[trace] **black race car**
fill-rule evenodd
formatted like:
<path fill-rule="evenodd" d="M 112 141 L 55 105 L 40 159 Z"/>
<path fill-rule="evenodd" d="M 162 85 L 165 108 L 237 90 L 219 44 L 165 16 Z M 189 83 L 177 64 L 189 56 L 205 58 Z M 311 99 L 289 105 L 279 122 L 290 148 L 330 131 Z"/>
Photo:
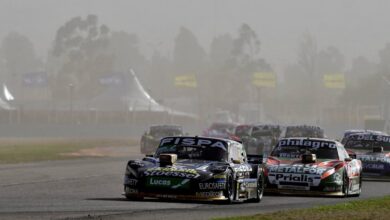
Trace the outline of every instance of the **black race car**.
<path fill-rule="evenodd" d="M 141 138 L 140 145 L 140 150 L 142 154 L 154 154 L 154 153 L 158 146 L 160 142 L 161 138 L 169 136 L 182 136 L 183 134 L 183 130 L 181 126 L 175 125 L 154 125 L 149 128 L 149 132 L 147 130 Z"/>
<path fill-rule="evenodd" d="M 219 138 L 197 137 L 185 137 L 177 136 L 163 138 L 160 143 L 158 148 L 153 157 L 146 157 L 141 160 L 131 160 L 127 163 L 124 181 L 124 195 L 131 200 L 137 200 L 149 197 L 169 199 L 181 199 L 231 202 L 249 200 L 259 203 L 263 196 L 264 182 L 263 170 L 259 162 L 252 158 L 253 163 L 248 163 L 248 159 L 242 144 L 235 141 Z"/>

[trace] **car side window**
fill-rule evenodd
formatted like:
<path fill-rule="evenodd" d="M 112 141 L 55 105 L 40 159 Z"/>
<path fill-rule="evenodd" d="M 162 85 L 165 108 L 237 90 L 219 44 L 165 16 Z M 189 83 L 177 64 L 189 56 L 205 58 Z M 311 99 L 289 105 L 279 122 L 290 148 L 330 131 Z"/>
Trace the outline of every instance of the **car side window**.
<path fill-rule="evenodd" d="M 240 159 L 241 163 L 242 163 L 246 162 L 246 158 L 247 158 L 246 152 L 244 148 L 241 144 L 237 144 L 238 148 L 240 152 Z"/>
<path fill-rule="evenodd" d="M 246 154 L 245 150 L 242 145 L 237 143 L 238 144 L 234 143 L 236 144 L 232 144 L 232 145 L 234 149 L 233 152 L 234 150 L 234 158 L 232 159 L 239 161 L 241 162 L 239 163 L 243 163 L 246 162 Z"/>
<path fill-rule="evenodd" d="M 240 154 L 236 144 L 231 144 L 230 148 L 229 149 L 229 158 L 230 160 L 234 160 L 241 161 L 240 158 L 239 154 L 240 156 Z"/>

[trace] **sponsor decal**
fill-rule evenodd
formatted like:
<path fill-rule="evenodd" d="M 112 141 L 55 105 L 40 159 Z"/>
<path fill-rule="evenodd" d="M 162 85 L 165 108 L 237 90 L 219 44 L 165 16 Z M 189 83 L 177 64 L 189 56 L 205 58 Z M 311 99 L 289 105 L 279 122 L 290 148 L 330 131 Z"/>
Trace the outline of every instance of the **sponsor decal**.
<path fill-rule="evenodd" d="M 207 192 L 196 192 L 196 196 L 199 197 L 218 197 L 222 196 L 222 192 L 220 191 L 211 191 Z"/>
<path fill-rule="evenodd" d="M 285 153 L 281 152 L 280 154 L 279 152 L 279 157 L 288 158 L 295 158 L 293 159 L 298 158 L 302 157 L 301 156 L 301 154 L 299 153 L 294 153 L 296 154 L 290 153 Z"/>
<path fill-rule="evenodd" d="M 202 138 L 174 137 L 167 137 L 169 138 L 165 138 L 160 141 L 160 147 L 165 146 L 185 145 L 196 146 L 202 146 L 215 147 L 220 148 L 226 151 L 227 149 L 227 142 L 219 140 L 208 139 L 206 138 Z"/>
<path fill-rule="evenodd" d="M 155 177 L 150 177 L 146 179 L 146 185 L 150 187 L 154 187 L 169 188 L 173 189 L 182 188 L 189 188 L 189 184 L 190 180 L 189 179 L 173 178 Z"/>
<path fill-rule="evenodd" d="M 216 179 L 226 179 L 226 174 L 216 174 L 218 175 L 214 175 L 213 178 Z"/>
<path fill-rule="evenodd" d="M 304 146 L 310 148 L 316 149 L 321 148 L 336 148 L 336 143 L 332 141 L 324 141 L 305 139 L 284 139 L 280 141 L 279 141 L 278 145 L 279 147 L 288 146 Z"/>
<path fill-rule="evenodd" d="M 313 183 L 314 181 L 315 176 L 311 175 L 299 174 L 287 174 L 279 173 L 275 175 L 275 180 L 277 181 L 294 182 L 306 182 Z"/>
<path fill-rule="evenodd" d="M 246 188 L 257 188 L 257 182 L 244 182 L 239 185 L 242 186 Z"/>
<path fill-rule="evenodd" d="M 327 170 L 327 169 L 322 167 L 318 167 L 317 165 L 304 164 L 306 165 L 300 164 L 296 164 L 298 165 L 273 165 L 268 167 L 268 171 L 271 173 L 291 173 L 306 174 L 310 174 L 323 175 L 321 174 Z"/>
<path fill-rule="evenodd" d="M 390 158 L 386 157 L 379 157 L 367 155 L 363 155 L 359 156 L 358 154 L 358 159 L 359 159 L 363 162 L 379 162 L 390 163 Z"/>
<path fill-rule="evenodd" d="M 390 143 L 390 136 L 379 135 L 367 134 L 359 134 L 355 135 L 351 135 L 350 138 L 355 140 L 372 141 L 381 142 Z"/>
<path fill-rule="evenodd" d="M 298 165 L 275 165 L 268 168 L 269 172 L 268 177 L 269 181 L 273 184 L 279 184 L 279 182 L 303 183 L 307 183 L 311 186 L 318 186 L 321 180 L 321 175 L 328 169 L 320 167 L 316 165 L 310 165 L 308 164 L 304 165 L 300 164 Z M 282 186 L 283 188 L 287 187 L 286 185 Z"/>
<path fill-rule="evenodd" d="M 190 169 L 176 168 L 172 167 L 166 168 L 159 167 L 157 168 L 153 168 L 147 169 L 144 173 L 145 176 L 159 176 L 176 177 L 180 177 L 188 179 L 193 179 L 199 177 L 199 176 L 198 172 L 194 169 Z"/>
<path fill-rule="evenodd" d="M 384 170 L 385 168 L 384 164 L 368 163 L 370 164 L 363 164 L 363 169 L 367 169 L 380 170 Z"/>
<path fill-rule="evenodd" d="M 166 179 L 159 179 L 149 178 L 148 183 L 149 185 L 154 186 L 152 185 L 163 186 L 169 186 L 171 185 L 171 181 Z"/>
<path fill-rule="evenodd" d="M 137 179 L 126 179 L 126 185 L 134 186 L 137 185 L 138 181 Z"/>
<path fill-rule="evenodd" d="M 226 183 L 224 182 L 213 182 L 211 183 L 199 183 L 199 189 L 204 190 L 211 189 L 209 190 L 221 189 L 225 189 L 226 185 Z"/>
<path fill-rule="evenodd" d="M 248 165 L 240 165 L 232 168 L 235 170 L 233 171 L 238 172 L 248 172 L 252 171 L 252 167 Z"/>

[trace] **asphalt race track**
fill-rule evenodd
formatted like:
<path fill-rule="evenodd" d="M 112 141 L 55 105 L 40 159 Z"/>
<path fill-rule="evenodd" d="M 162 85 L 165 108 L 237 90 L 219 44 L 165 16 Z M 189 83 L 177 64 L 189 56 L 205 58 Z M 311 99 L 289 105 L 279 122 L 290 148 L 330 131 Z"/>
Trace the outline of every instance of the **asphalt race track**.
<path fill-rule="evenodd" d="M 208 219 L 212 217 L 217 217 L 237 215 L 245 215 L 294 208 L 309 207 L 320 204 L 331 204 L 344 201 L 390 195 L 390 182 L 364 182 L 362 195 L 358 198 L 332 198 L 279 196 L 265 196 L 261 203 L 247 203 L 228 205 L 221 205 L 210 203 L 185 202 L 181 203 L 169 201 L 151 200 L 136 202 L 125 200 L 122 194 L 122 177 L 126 163 L 129 157 L 113 157 L 109 158 L 95 158 L 12 165 L 0 165 L 0 219 L 161 219 L 175 218 L 180 219 Z"/>

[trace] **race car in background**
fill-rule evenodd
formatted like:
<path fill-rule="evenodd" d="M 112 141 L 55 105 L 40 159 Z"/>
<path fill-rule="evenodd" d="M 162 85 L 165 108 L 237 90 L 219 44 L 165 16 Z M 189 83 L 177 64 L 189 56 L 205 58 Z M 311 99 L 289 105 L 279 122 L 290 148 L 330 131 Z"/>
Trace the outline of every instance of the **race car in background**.
<path fill-rule="evenodd" d="M 181 126 L 175 125 L 154 125 L 149 128 L 149 130 L 144 133 L 141 138 L 140 143 L 140 150 L 142 154 L 154 154 L 154 153 L 163 137 L 172 136 L 182 136 L 183 134 L 183 129 Z"/>
<path fill-rule="evenodd" d="M 235 132 L 238 125 L 234 123 L 225 123 L 218 122 L 214 123 L 207 129 L 203 132 L 203 136 L 207 137 L 211 137 L 228 139 L 238 141 L 240 141 L 240 138 L 235 135 Z"/>
<path fill-rule="evenodd" d="M 320 138 L 326 138 L 325 133 L 324 135 L 324 130 L 318 126 L 301 125 L 297 125 L 295 126 L 287 126 L 285 130 L 285 133 L 283 137 L 287 138 L 296 137 L 301 137 Z"/>
<path fill-rule="evenodd" d="M 262 166 L 256 162 L 249 164 L 246 153 L 242 145 L 238 142 L 224 139 L 203 137 L 177 137 L 167 137 L 162 139 L 156 152 L 153 157 L 146 157 L 141 160 L 131 160 L 127 163 L 124 181 L 124 193 L 127 198 L 131 200 L 138 200 L 147 197 L 170 199 L 181 199 L 232 202 L 250 200 L 258 203 L 262 199 L 264 188 L 264 178 Z"/>
<path fill-rule="evenodd" d="M 332 140 L 315 138 L 285 138 L 280 140 L 271 153 L 271 155 L 267 158 L 265 166 L 266 186 L 265 192 L 275 193 L 319 195 L 342 196 L 351 196 L 349 195 L 359 196 L 361 192 L 362 181 L 361 177 L 362 167 L 360 160 L 350 158 L 348 154 L 341 143 Z"/>
<path fill-rule="evenodd" d="M 351 155 L 362 161 L 363 171 L 363 179 L 382 180 L 390 180 L 390 136 L 388 135 L 368 132 L 366 133 L 360 133 L 352 134 L 348 136 L 345 144 L 345 148 L 349 149 Z"/>
<path fill-rule="evenodd" d="M 250 131 L 249 135 L 241 138 L 241 140 L 248 154 L 255 154 L 268 155 L 278 140 L 282 131 L 282 130 L 281 126 L 277 125 L 253 125 L 250 130 Z"/>
<path fill-rule="evenodd" d="M 345 130 L 344 134 L 343 135 L 343 139 L 342 137 L 341 143 L 345 145 L 346 142 L 349 136 L 355 134 L 364 133 L 368 133 L 380 135 L 387 135 L 387 133 L 380 131 L 371 130 L 355 129 L 351 129 L 349 130 Z"/>
<path fill-rule="evenodd" d="M 241 124 L 236 127 L 234 135 L 240 139 L 242 141 L 244 139 L 248 137 L 250 137 L 253 125 L 247 124 Z"/>

